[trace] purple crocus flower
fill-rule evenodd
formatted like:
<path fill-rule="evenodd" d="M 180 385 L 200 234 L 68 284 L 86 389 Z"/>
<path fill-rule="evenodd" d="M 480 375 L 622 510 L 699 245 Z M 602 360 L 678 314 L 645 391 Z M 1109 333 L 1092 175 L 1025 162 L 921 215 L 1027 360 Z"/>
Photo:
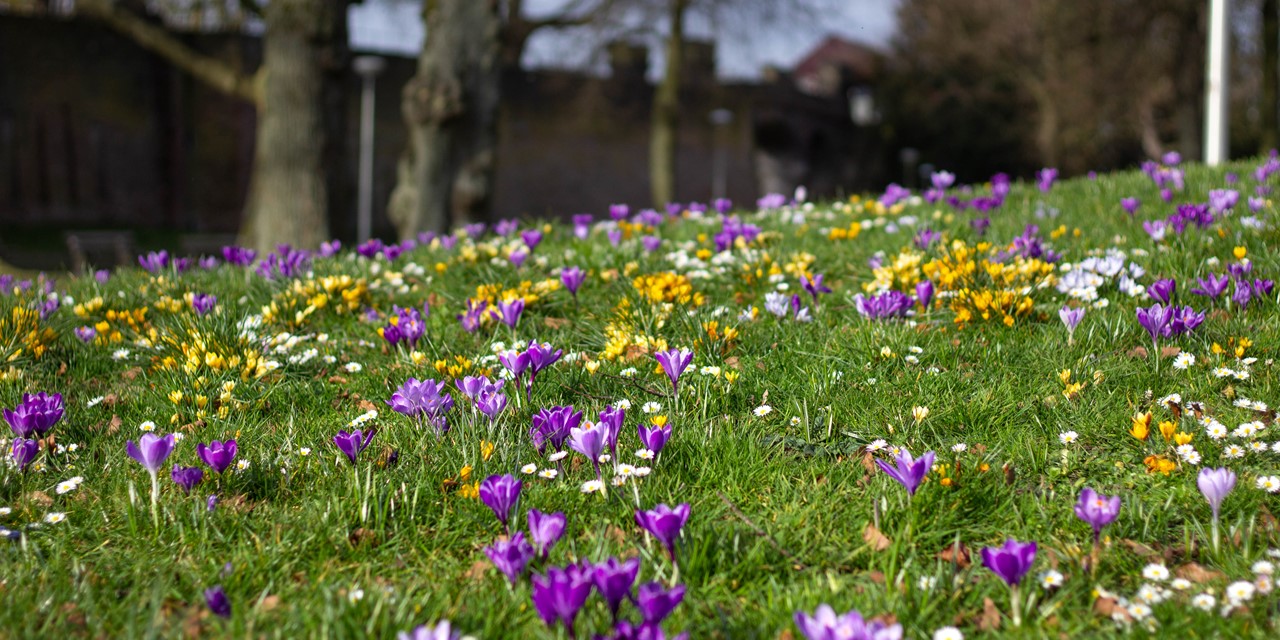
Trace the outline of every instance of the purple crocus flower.
<path fill-rule="evenodd" d="M 555 349 L 548 344 L 535 342 L 531 344 L 524 354 L 528 356 L 529 381 L 526 390 L 526 396 L 530 395 L 535 380 L 538 373 L 548 368 L 562 357 L 563 350 Z"/>
<path fill-rule="evenodd" d="M 243 267 L 251 265 L 254 261 L 256 257 L 256 251 L 238 246 L 224 246 L 222 249 L 223 260 L 228 264 Z"/>
<path fill-rule="evenodd" d="M 197 453 L 200 459 L 216 473 L 222 474 L 232 463 L 237 453 L 237 443 L 233 438 L 222 442 L 214 440 L 207 447 L 204 443 L 197 444 Z"/>
<path fill-rule="evenodd" d="M 493 229 L 495 234 L 504 237 L 508 236 L 519 228 L 519 221 L 515 219 L 503 219 L 505 220 L 500 220 L 494 224 Z"/>
<path fill-rule="evenodd" d="M 917 459 L 912 457 L 908 451 L 902 449 L 895 457 L 895 466 L 891 466 L 882 460 L 876 460 L 878 466 L 892 478 L 900 483 L 909 493 L 912 497 L 935 462 L 935 453 L 930 450 Z"/>
<path fill-rule="evenodd" d="M 661 245 L 662 240 L 659 236 L 646 235 L 641 238 L 641 243 L 646 252 L 651 253 L 656 251 Z"/>
<path fill-rule="evenodd" d="M 673 431 L 671 423 L 668 423 L 660 426 L 640 424 L 638 428 L 639 438 L 642 444 L 656 455 L 661 452 L 665 445 L 671 438 Z"/>
<path fill-rule="evenodd" d="M 527 516 L 530 534 L 535 548 L 542 559 L 546 559 L 551 550 L 564 534 L 567 522 L 566 515 L 562 512 L 544 513 L 536 509 L 531 509 Z"/>
<path fill-rule="evenodd" d="M 155 274 L 169 266 L 169 255 L 167 251 L 162 250 L 157 252 L 155 251 L 142 255 L 138 256 L 138 261 L 141 267 L 150 273 Z"/>
<path fill-rule="evenodd" d="M 536 229 L 527 229 L 520 234 L 522 240 L 529 250 L 534 250 L 543 239 L 543 235 L 541 231 Z"/>
<path fill-rule="evenodd" d="M 577 239 L 582 240 L 586 239 L 590 232 L 590 227 L 594 217 L 590 214 L 577 214 L 572 217 L 572 221 L 574 226 L 574 235 Z"/>
<path fill-rule="evenodd" d="M 982 551 L 983 564 L 1010 586 L 1017 586 L 1022 580 L 1030 569 L 1035 559 L 1037 551 L 1037 545 L 1034 541 L 1022 543 L 1011 538 L 1001 547 L 985 547 Z"/>
<path fill-rule="evenodd" d="M 542 409 L 532 417 L 532 426 L 529 434 L 540 454 L 545 453 L 546 445 L 550 444 L 556 451 L 562 450 L 564 443 L 569 437 L 573 429 L 578 427 L 584 415 L 572 406 L 556 406 L 549 409 Z"/>
<path fill-rule="evenodd" d="M 203 470 L 198 467 L 183 467 L 174 463 L 171 472 L 171 477 L 174 483 L 178 485 L 183 491 L 185 495 L 190 495 L 191 490 L 201 482 L 203 478 Z"/>
<path fill-rule="evenodd" d="M 1185 306 L 1181 307 L 1170 307 L 1171 317 L 1165 335 L 1181 335 L 1191 332 L 1204 322 L 1205 317 L 1204 313 L 1197 313 L 1191 306 Z"/>
<path fill-rule="evenodd" d="M 11 455 L 15 465 L 21 473 L 25 471 L 26 467 L 38 456 L 39 442 L 36 440 L 18 437 L 13 439 L 11 451 Z"/>
<path fill-rule="evenodd" d="M 832 607 L 824 603 L 817 608 L 812 617 L 803 611 L 797 611 L 794 615 L 795 624 L 807 640 L 900 640 L 902 636 L 902 628 L 900 624 L 887 625 L 879 621 L 865 621 L 859 611 L 853 610 L 838 616 Z"/>
<path fill-rule="evenodd" d="M 853 299 L 857 311 L 864 317 L 870 319 L 878 319 L 901 318 L 907 316 L 915 302 L 910 295 L 895 290 L 891 290 L 869 297 L 864 296 L 860 293 L 855 295 Z"/>
<path fill-rule="evenodd" d="M 1237 307 L 1242 310 L 1246 309 L 1249 302 L 1252 296 L 1252 290 L 1246 281 L 1237 282 L 1235 290 L 1231 297 L 1232 303 Z"/>
<path fill-rule="evenodd" d="M 213 494 L 207 497 L 206 504 L 206 508 L 207 512 L 213 512 L 216 508 L 219 502 L 219 498 L 217 494 Z"/>
<path fill-rule="evenodd" d="M 617 229 L 611 229 L 606 232 L 606 235 L 612 247 L 618 247 L 622 239 L 623 234 L 621 230 Z"/>
<path fill-rule="evenodd" d="M 600 474 L 600 458 L 605 446 L 605 428 L 589 421 L 582 427 L 572 428 L 569 442 L 572 449 L 584 455 L 591 462 L 598 478 Z"/>
<path fill-rule="evenodd" d="M 534 557 L 534 549 L 525 538 L 523 532 L 517 532 L 509 539 L 496 541 L 491 545 L 484 547 L 484 551 L 496 568 L 504 574 L 513 586 L 517 583 L 529 561 Z"/>
<path fill-rule="evenodd" d="M 378 430 L 372 427 L 365 431 L 357 430 L 350 432 L 341 429 L 333 438 L 334 443 L 341 452 L 347 456 L 352 465 L 356 464 L 358 456 L 367 447 Z"/>
<path fill-rule="evenodd" d="M 1176 166 L 1180 164 L 1181 160 L 1181 156 L 1179 152 L 1175 151 L 1171 151 L 1164 153 L 1161 159 L 1162 164 L 1169 166 Z"/>
<path fill-rule="evenodd" d="M 393 347 L 401 341 L 403 336 L 397 324 L 389 324 L 381 328 L 381 334 L 383 339 L 387 342 L 389 346 Z"/>
<path fill-rule="evenodd" d="M 1054 168 L 1045 168 L 1036 173 L 1037 186 L 1041 192 L 1048 193 L 1051 189 L 1058 176 L 1058 169 Z"/>
<path fill-rule="evenodd" d="M 1235 473 L 1227 468 L 1202 468 L 1199 473 L 1197 479 L 1198 487 L 1210 505 L 1215 522 L 1219 517 L 1221 502 L 1234 488 L 1237 477 Z"/>
<path fill-rule="evenodd" d="M 140 464 L 154 477 L 173 450 L 176 440 L 175 436 L 171 434 L 162 437 L 152 433 L 144 433 L 136 443 L 131 440 L 127 441 L 126 448 L 128 455 Z"/>
<path fill-rule="evenodd" d="M 1212 210 L 1220 213 L 1228 211 L 1234 208 L 1238 202 L 1240 193 L 1236 190 L 1232 189 L 1215 189 L 1209 191 L 1209 205 Z"/>
<path fill-rule="evenodd" d="M 20 437 L 27 437 L 34 434 L 41 438 L 62 418 L 65 412 L 62 395 L 58 394 L 49 395 L 43 391 L 33 395 L 24 393 L 22 402 L 12 410 L 4 409 L 2 414 L 14 433 Z"/>
<path fill-rule="evenodd" d="M 395 411 L 415 419 L 420 425 L 424 420 L 434 428 L 440 436 L 447 432 L 449 427 L 446 415 L 454 406 L 454 401 L 451 395 L 444 393 L 445 382 L 426 379 L 421 381 L 411 377 L 385 402 Z"/>
<path fill-rule="evenodd" d="M 592 590 L 592 569 L 590 565 L 577 565 L 571 564 L 565 568 L 551 567 L 547 569 L 546 575 L 534 575 L 532 579 L 532 597 L 535 608 L 546 625 L 550 628 L 559 620 L 566 628 L 570 638 L 576 637 L 574 633 L 575 619 Z"/>
<path fill-rule="evenodd" d="M 1219 277 L 1210 272 L 1205 279 L 1197 279 L 1197 286 L 1191 290 L 1191 293 L 1216 299 L 1220 297 L 1227 290 L 1230 278 L 1226 273 Z"/>
<path fill-rule="evenodd" d="M 518 269 L 523 265 L 530 255 L 530 252 L 526 250 L 517 250 L 510 253 L 508 259 L 512 265 Z"/>
<path fill-rule="evenodd" d="M 1074 507 L 1074 512 L 1077 517 L 1091 526 L 1094 532 L 1095 544 L 1099 541 L 1102 528 L 1116 520 L 1119 514 L 1120 504 L 1120 499 L 1117 495 L 1109 497 L 1098 493 L 1086 486 L 1082 491 L 1078 501 Z"/>
<path fill-rule="evenodd" d="M 593 582 L 596 589 L 605 600 L 610 609 L 613 620 L 617 622 L 619 606 L 624 599 L 629 598 L 640 567 L 640 562 L 638 558 L 631 558 L 621 562 L 616 558 L 609 558 L 605 562 L 595 565 L 593 572 Z"/>
<path fill-rule="evenodd" d="M 669 349 L 671 350 L 655 352 L 653 356 L 658 362 L 672 383 L 673 389 L 673 395 L 678 395 L 678 381 L 680 377 L 693 361 L 693 351 L 686 349 Z"/>
<path fill-rule="evenodd" d="M 1140 206 L 1140 200 L 1137 198 L 1131 197 L 1121 198 L 1120 203 L 1122 207 L 1131 218 L 1134 215 Z"/>
<path fill-rule="evenodd" d="M 483 390 L 475 402 L 477 409 L 491 421 L 496 420 L 498 415 L 508 406 L 509 399 L 505 394 L 495 391 Z"/>
<path fill-rule="evenodd" d="M 518 382 L 520 377 L 531 364 L 531 354 L 527 351 L 523 352 L 519 352 L 512 350 L 507 350 L 498 355 L 499 361 L 512 375 L 513 378 Z"/>
<path fill-rule="evenodd" d="M 732 209 L 733 205 L 732 200 L 725 198 L 716 198 L 712 204 L 715 211 L 723 215 L 729 213 Z"/>
<path fill-rule="evenodd" d="M 629 207 L 625 204 L 611 204 L 609 207 L 609 214 L 611 218 L 616 221 L 623 220 L 627 218 L 629 214 Z"/>
<path fill-rule="evenodd" d="M 650 582 L 638 586 L 635 602 L 645 622 L 653 625 L 660 624 L 683 600 L 686 589 L 684 585 L 677 585 L 668 590 L 660 582 Z"/>
<path fill-rule="evenodd" d="M 97 337 L 97 332 L 95 328 L 90 326 L 83 326 L 75 329 L 73 334 L 85 344 L 92 342 Z"/>
<path fill-rule="evenodd" d="M 982 216 L 984 217 L 975 218 L 970 221 L 970 226 L 977 235 L 981 237 L 985 235 L 991 224 L 991 219 L 987 216 Z"/>
<path fill-rule="evenodd" d="M 1272 294 L 1275 285 L 1274 281 L 1267 279 L 1254 279 L 1253 283 L 1250 286 L 1255 296 L 1261 298 L 1267 298 Z"/>
<path fill-rule="evenodd" d="M 689 503 L 682 503 L 673 509 L 665 504 L 658 504 L 654 509 L 647 511 L 636 510 L 635 515 L 636 523 L 650 533 L 664 545 L 673 561 L 675 560 L 675 542 L 690 516 L 691 509 Z"/>
<path fill-rule="evenodd" d="M 625 410 L 609 405 L 600 411 L 597 422 L 605 430 L 605 440 L 615 460 L 617 459 L 617 448 L 618 440 L 625 418 Z"/>
<path fill-rule="evenodd" d="M 1165 305 L 1169 305 L 1176 290 L 1176 280 L 1169 278 L 1157 280 L 1150 285 L 1146 291 L 1149 297 L 1158 302 Z"/>
<path fill-rule="evenodd" d="M 1069 332 L 1069 343 L 1073 340 L 1073 336 L 1076 329 L 1082 320 L 1085 314 L 1085 309 L 1082 307 L 1074 308 L 1064 305 L 1059 311 L 1059 315 L 1060 319 Z"/>
<path fill-rule="evenodd" d="M 509 530 L 509 520 L 512 510 L 519 498 L 522 487 L 522 481 L 510 474 L 498 475 L 494 474 L 484 479 L 479 486 L 479 496 L 482 502 L 492 510 L 505 529 Z"/>
<path fill-rule="evenodd" d="M 231 616 L 231 604 L 227 595 L 224 589 L 221 585 L 216 585 L 203 591 L 206 604 L 211 612 L 220 617 L 228 620 Z"/>
<path fill-rule="evenodd" d="M 935 242 L 942 237 L 940 233 L 929 228 L 925 228 L 917 233 L 914 237 L 913 242 L 916 247 L 922 251 L 926 250 Z"/>
<path fill-rule="evenodd" d="M 951 187 L 954 183 L 956 178 L 954 173 L 946 171 L 936 171 L 931 174 L 930 180 L 934 189 L 944 190 Z"/>
<path fill-rule="evenodd" d="M 1169 225 L 1163 220 L 1144 221 L 1142 224 L 1144 230 L 1154 242 L 1159 242 L 1164 239 L 1168 231 Z"/>
<path fill-rule="evenodd" d="M 505 324 L 509 327 L 514 328 L 518 323 L 526 305 L 521 297 L 510 300 L 497 303 L 497 311 L 496 316 Z"/>
<path fill-rule="evenodd" d="M 922 280 L 915 285 L 916 299 L 925 310 L 928 310 L 934 294 L 934 284 L 929 280 Z"/>
<path fill-rule="evenodd" d="M 1138 308 L 1135 313 L 1140 324 L 1149 334 L 1154 344 L 1160 336 L 1164 335 L 1167 328 L 1173 316 L 1173 309 L 1157 303 L 1148 308 Z"/>
<path fill-rule="evenodd" d="M 584 282 L 586 274 L 580 267 L 572 266 L 562 270 L 560 279 L 562 283 L 575 299 L 578 291 Z"/>
<path fill-rule="evenodd" d="M 831 288 L 826 286 L 823 282 L 824 278 L 824 274 L 816 274 L 811 278 L 805 274 L 801 274 L 800 281 L 804 290 L 810 294 L 816 306 L 820 294 L 833 292 Z"/>

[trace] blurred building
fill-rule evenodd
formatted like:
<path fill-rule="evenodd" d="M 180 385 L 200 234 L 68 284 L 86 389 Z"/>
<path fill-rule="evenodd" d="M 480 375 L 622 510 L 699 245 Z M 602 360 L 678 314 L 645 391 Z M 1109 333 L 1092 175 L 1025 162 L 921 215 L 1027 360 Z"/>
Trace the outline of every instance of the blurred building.
<path fill-rule="evenodd" d="M 233 233 L 238 227 L 253 154 L 254 110 L 247 105 L 208 88 L 114 32 L 91 21 L 0 14 L 0 158 L 0 227 L 141 228 L 204 233 Z M 812 195 L 827 196 L 874 187 L 880 175 L 875 90 L 879 57 L 873 50 L 845 41 L 829 38 L 791 70 L 772 70 L 761 83 L 721 83 L 716 76 L 716 51 L 710 42 L 690 42 L 686 58 L 677 172 L 680 201 L 704 201 L 723 196 L 748 204 L 766 192 L 789 192 L 804 184 Z M 609 74 L 601 76 L 568 70 L 511 70 L 505 78 L 494 214 L 498 217 L 522 216 L 553 217 L 583 212 L 603 213 L 611 202 L 649 205 L 648 156 L 650 109 L 654 88 L 644 74 L 649 66 L 647 47 L 618 42 L 609 47 Z M 415 71 L 414 58 L 390 56 L 376 83 L 375 234 L 393 235 L 385 213 L 405 135 L 400 109 L 400 90 Z M 353 72 L 346 77 L 349 121 L 344 146 L 349 183 L 334 190 L 344 199 L 331 213 L 336 237 L 354 236 L 360 78 Z M 248 35 L 182 34 L 188 45 L 252 69 L 261 57 L 260 41 Z"/>

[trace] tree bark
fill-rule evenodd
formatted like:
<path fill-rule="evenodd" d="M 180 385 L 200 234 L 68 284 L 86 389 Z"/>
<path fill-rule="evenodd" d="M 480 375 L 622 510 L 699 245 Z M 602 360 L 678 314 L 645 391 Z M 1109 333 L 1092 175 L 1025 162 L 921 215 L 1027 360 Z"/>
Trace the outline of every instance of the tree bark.
<path fill-rule="evenodd" d="M 650 169 L 651 194 L 656 207 L 674 201 L 676 189 L 676 151 L 679 120 L 679 93 L 683 64 L 684 42 L 684 19 L 689 0 L 670 0 L 670 27 L 665 46 L 665 72 L 654 96 L 651 131 Z"/>
<path fill-rule="evenodd" d="M 1275 147 L 1280 140 L 1280 0 L 1263 0 L 1261 7 L 1262 15 L 1262 27 L 1261 31 L 1262 45 L 1262 65 L 1261 128 L 1260 151 L 1264 153 Z"/>
<path fill-rule="evenodd" d="M 409 239 L 426 230 L 443 231 L 453 225 L 485 218 L 491 198 L 495 157 L 497 115 L 501 90 L 500 44 L 501 26 L 497 0 L 425 0 L 423 15 L 427 34 L 416 75 L 405 85 L 401 106 L 409 133 L 409 147 L 400 162 L 397 185 L 392 194 L 388 212 L 402 239 Z"/>
<path fill-rule="evenodd" d="M 289 244 L 302 248 L 314 248 L 329 237 L 328 205 L 323 158 L 325 139 L 322 63 L 333 26 L 333 12 L 338 4 L 327 0 L 273 0 L 264 10 L 266 29 L 263 64 L 259 72 L 264 78 L 255 143 L 254 168 L 245 220 L 241 232 L 240 242 L 261 252 L 271 251 L 279 244 Z"/>

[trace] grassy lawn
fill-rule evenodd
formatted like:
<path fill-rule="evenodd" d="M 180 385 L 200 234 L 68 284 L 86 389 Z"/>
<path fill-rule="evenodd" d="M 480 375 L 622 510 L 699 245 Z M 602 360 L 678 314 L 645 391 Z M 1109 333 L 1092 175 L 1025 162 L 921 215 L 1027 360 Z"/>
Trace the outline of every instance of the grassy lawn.
<path fill-rule="evenodd" d="M 36 283 L 25 293 L 9 282 L 0 301 L 0 406 L 14 410 L 30 392 L 62 393 L 66 413 L 41 438 L 34 462 L 0 468 L 1 542 L 0 637 L 386 637 L 444 619 L 474 638 L 568 638 L 563 625 L 547 627 L 534 604 L 532 578 L 578 561 L 639 558 L 638 584 L 683 585 L 687 593 L 661 627 L 697 638 L 801 638 L 792 615 L 827 604 L 900 625 L 905 638 L 927 638 L 952 625 L 969 637 L 1100 637 L 1171 632 L 1177 637 L 1275 637 L 1277 604 L 1266 562 L 1280 562 L 1279 497 L 1259 486 L 1280 471 L 1276 402 L 1277 293 L 1258 291 L 1246 304 L 1194 294 L 1198 279 L 1251 265 L 1248 282 L 1278 276 L 1275 207 L 1254 197 L 1259 158 L 1218 170 L 1185 166 L 1185 186 L 1164 203 L 1153 179 L 1139 171 L 1059 182 L 1048 191 L 1015 183 L 981 237 L 971 222 L 984 214 L 915 196 L 888 207 L 873 199 L 738 210 L 739 228 L 714 212 L 630 217 L 617 225 L 603 212 L 579 239 L 570 225 L 524 223 L 513 233 L 424 243 L 391 259 L 344 250 L 267 279 L 253 266 L 134 269 L 59 284 L 57 309 Z M 524 481 L 509 526 L 529 537 L 527 510 L 566 514 L 564 537 L 511 584 L 484 552 L 505 528 L 478 496 L 482 480 L 505 473 Z M 540 410 L 571 405 L 593 424 L 607 406 L 627 406 L 614 458 L 595 469 L 578 450 L 553 462 L 554 439 L 541 455 L 529 433 Z M 515 379 L 504 383 L 508 406 L 490 420 L 453 382 L 506 371 L 497 355 L 533 340 L 564 352 L 537 376 L 527 397 Z M 1200 326 L 1153 341 L 1134 311 L 1154 304 L 1144 291 L 1166 277 L 1177 280 L 1173 301 L 1205 315 Z M 1011 539 L 1037 542 L 1037 554 L 1018 591 L 1022 626 L 1014 627 L 1011 588 L 983 564 L 982 549 Z M 1154 240 L 1142 226 L 1225 187 L 1240 191 L 1234 208 Z M 398 414 L 387 402 L 409 378 L 443 381 L 454 405 L 431 416 Z M 906 317 L 864 318 L 854 297 L 891 289 L 914 297 L 922 279 L 935 288 L 928 306 L 906 299 Z M 670 556 L 635 516 L 661 503 L 692 510 Z M 159 469 L 156 502 L 147 470 L 125 452 L 145 431 L 182 436 Z M 1085 487 L 1120 499 L 1119 517 L 1102 528 L 1100 543 L 1072 508 Z M 937 456 L 914 496 L 878 467 L 898 450 Z M 1211 507 L 1196 483 L 1201 468 L 1231 468 L 1238 480 L 1221 505 L 1219 543 L 1213 544 Z M 519 299 L 526 304 L 514 328 L 485 315 L 472 333 L 458 320 L 469 304 Z M 425 306 L 421 340 L 390 345 L 382 334 L 397 311 Z M 576 619 L 577 638 L 610 632 L 610 607 L 594 592 Z M 198 457 L 197 444 L 233 438 L 239 447 L 229 469 L 217 474 Z M 677 392 L 651 354 L 669 348 L 693 350 Z M 353 465 L 333 442 L 339 430 L 377 430 Z M 650 461 L 637 428 L 670 425 L 670 442 Z M 170 478 L 173 464 L 204 469 L 190 496 Z M 229 619 L 211 613 L 203 592 L 219 584 L 228 596 Z M 1086 311 L 1071 338 L 1058 313 L 1064 305 Z M 560 281 L 569 265 L 587 275 L 575 297 Z M 991 184 L 946 191 L 966 201 L 992 195 Z M 810 296 L 800 277 L 819 274 L 831 292 Z M 210 312 L 193 311 L 192 293 L 217 296 Z M 640 605 L 623 602 L 620 617 L 639 622 Z M 1125 196 L 1142 200 L 1132 218 L 1119 204 Z M 520 232 L 543 233 L 532 251 Z"/>

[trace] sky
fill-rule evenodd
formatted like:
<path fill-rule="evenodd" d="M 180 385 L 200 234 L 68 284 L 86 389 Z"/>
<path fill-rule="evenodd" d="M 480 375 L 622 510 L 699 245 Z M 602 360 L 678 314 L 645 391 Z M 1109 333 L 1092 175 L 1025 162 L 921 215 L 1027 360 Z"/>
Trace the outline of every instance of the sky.
<path fill-rule="evenodd" d="M 722 78 L 756 79 L 765 64 L 789 69 L 825 37 L 833 35 L 875 46 L 886 46 L 895 28 L 895 0 L 830 0 L 834 13 L 819 17 L 818 24 L 764 29 L 748 34 L 700 20 L 690 21 L 689 30 L 694 37 L 716 38 L 718 50 L 718 73 Z M 412 56 L 420 49 L 423 36 L 419 2 L 411 0 L 378 0 L 350 6 L 351 44 L 355 50 Z M 527 45 L 524 61 L 526 67 L 599 68 L 601 50 L 596 44 L 584 41 L 593 39 L 591 34 L 543 30 L 532 37 Z M 527 12 L 532 15 L 555 11 L 566 0 L 526 0 Z M 651 75 L 657 74 L 661 61 L 660 52 L 654 49 L 651 58 Z"/>

